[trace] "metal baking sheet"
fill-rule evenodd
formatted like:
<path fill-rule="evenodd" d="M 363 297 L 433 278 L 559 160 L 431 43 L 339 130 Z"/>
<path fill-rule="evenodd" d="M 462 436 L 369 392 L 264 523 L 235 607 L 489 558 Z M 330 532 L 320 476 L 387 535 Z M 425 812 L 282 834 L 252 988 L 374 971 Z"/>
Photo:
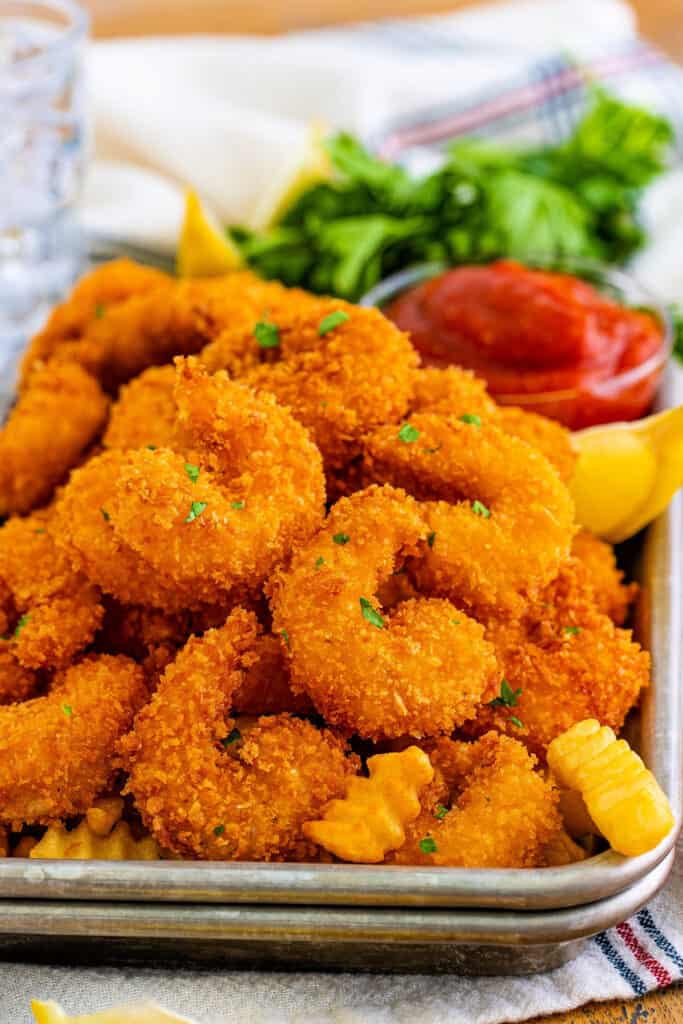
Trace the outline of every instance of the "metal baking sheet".
<path fill-rule="evenodd" d="M 469 907 L 520 910 L 548 910 L 580 905 L 609 897 L 638 882 L 664 860 L 675 844 L 674 832 L 654 850 L 639 858 L 624 858 L 612 850 L 574 865 L 538 870 L 400 867 L 348 865 L 188 862 L 120 862 L 7 859 L 0 862 L 0 898 L 246 904 L 291 904 L 332 906 Z M 641 560 L 643 641 L 653 656 L 653 683 L 643 696 L 640 720 L 640 750 L 667 793 L 679 824 L 681 817 L 681 723 L 680 690 L 681 592 L 683 581 L 681 495 L 676 496 L 668 511 L 647 530 Z"/>

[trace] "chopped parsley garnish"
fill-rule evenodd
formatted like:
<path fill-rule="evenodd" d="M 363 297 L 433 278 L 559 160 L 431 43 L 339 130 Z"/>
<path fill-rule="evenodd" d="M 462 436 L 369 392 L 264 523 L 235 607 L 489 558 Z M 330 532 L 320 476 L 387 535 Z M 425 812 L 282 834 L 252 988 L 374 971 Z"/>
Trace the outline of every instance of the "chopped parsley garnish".
<path fill-rule="evenodd" d="M 510 722 L 518 728 L 520 729 L 524 728 L 523 722 L 519 718 L 515 716 L 510 716 Z"/>
<path fill-rule="evenodd" d="M 70 704 L 61 704 L 61 708 L 63 712 L 67 717 L 71 717 L 73 714 L 73 710 Z"/>
<path fill-rule="evenodd" d="M 437 845 L 434 839 L 430 836 L 427 836 L 419 841 L 419 848 L 423 854 L 431 854 L 437 852 Z"/>
<path fill-rule="evenodd" d="M 466 424 L 472 425 L 477 427 L 481 427 L 481 419 L 478 415 L 466 413 L 459 417 L 460 421 Z"/>
<path fill-rule="evenodd" d="M 500 695 L 488 703 L 491 707 L 495 707 L 499 706 L 511 708 L 515 707 L 522 692 L 521 687 L 514 691 L 504 677 L 501 682 Z"/>
<path fill-rule="evenodd" d="M 103 519 L 107 522 L 109 522 L 111 517 L 107 510 L 103 508 L 100 509 Z"/>
<path fill-rule="evenodd" d="M 450 620 L 451 624 L 452 624 L 456 626 L 461 624 L 461 620 L 457 619 L 452 619 Z"/>
<path fill-rule="evenodd" d="M 430 548 L 433 548 L 436 538 L 436 533 L 437 532 L 433 531 L 428 534 L 427 539 L 427 543 Z"/>
<path fill-rule="evenodd" d="M 288 632 L 286 629 L 283 629 L 279 631 L 288 649 L 290 646 L 290 640 Z"/>
<path fill-rule="evenodd" d="M 441 821 L 445 817 L 448 812 L 448 808 L 441 803 L 437 803 L 434 809 L 434 817 Z"/>
<path fill-rule="evenodd" d="M 191 503 L 190 511 L 185 520 L 186 523 L 191 523 L 202 514 L 207 506 L 206 502 L 195 501 Z"/>
<path fill-rule="evenodd" d="M 213 831 L 215 836 L 219 837 L 223 834 L 225 830 L 225 826 L 222 824 L 216 825 Z"/>
<path fill-rule="evenodd" d="M 397 439 L 405 443 L 412 443 L 418 440 L 420 433 L 412 424 L 406 422 L 401 427 L 397 435 Z"/>
<path fill-rule="evenodd" d="M 241 739 L 241 733 L 239 729 L 235 726 L 228 735 L 221 740 L 221 743 L 225 748 Z"/>
<path fill-rule="evenodd" d="M 102 318 L 106 312 L 106 308 L 104 304 L 98 303 L 95 307 L 95 317 L 98 319 Z"/>
<path fill-rule="evenodd" d="M 319 556 L 316 561 L 315 564 L 315 568 L 317 569 L 321 567 L 324 563 L 325 561 L 323 557 L 324 556 Z"/>
<path fill-rule="evenodd" d="M 19 619 L 14 631 L 14 637 L 18 637 L 20 633 L 27 624 L 29 620 L 30 616 L 28 613 L 22 615 Z"/>
<path fill-rule="evenodd" d="M 478 500 L 474 500 L 471 506 L 474 514 L 484 518 L 489 518 L 491 514 L 490 510 L 481 502 Z"/>
<path fill-rule="evenodd" d="M 383 629 L 385 625 L 383 618 L 368 599 L 364 597 L 360 597 L 360 605 L 363 617 L 372 625 L 379 629 Z"/>
<path fill-rule="evenodd" d="M 156 451 L 158 446 L 150 444 L 146 446 L 147 450 L 154 451 Z"/>
<path fill-rule="evenodd" d="M 349 320 L 349 314 L 341 310 L 337 310 L 324 317 L 320 323 L 318 331 L 320 338 L 337 327 Z"/>
<path fill-rule="evenodd" d="M 231 502 L 231 508 L 238 510 L 242 510 L 245 506 L 245 501 L 241 500 Z"/>
<path fill-rule="evenodd" d="M 570 635 L 578 635 L 581 631 L 581 627 L 575 626 L 566 626 L 562 628 L 564 633 Z"/>
<path fill-rule="evenodd" d="M 45 528 L 38 528 L 33 532 L 37 535 L 46 534 L 46 532 L 47 532 Z"/>
<path fill-rule="evenodd" d="M 189 463 L 185 463 L 184 468 L 188 476 L 192 483 L 196 483 L 198 479 L 200 472 L 200 467 Z"/>
<path fill-rule="evenodd" d="M 270 349 L 280 347 L 280 341 L 279 328 L 274 324 L 267 321 L 259 321 L 254 328 L 254 334 L 260 348 L 265 349 Z"/>
<path fill-rule="evenodd" d="M 340 545 L 346 545 L 350 540 L 350 535 L 343 532 L 339 532 L 332 536 L 333 543 Z"/>

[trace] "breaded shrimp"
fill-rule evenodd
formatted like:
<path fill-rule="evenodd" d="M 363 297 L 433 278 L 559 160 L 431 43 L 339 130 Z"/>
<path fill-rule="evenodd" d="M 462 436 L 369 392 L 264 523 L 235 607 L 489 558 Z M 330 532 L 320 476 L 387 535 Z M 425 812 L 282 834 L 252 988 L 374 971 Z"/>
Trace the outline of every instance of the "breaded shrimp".
<path fill-rule="evenodd" d="M 329 730 L 319 730 L 307 722 L 284 715 L 261 718 L 243 734 L 229 715 L 233 695 L 243 679 L 243 660 L 253 646 L 258 629 L 254 615 L 236 609 L 222 628 L 208 631 L 202 638 L 192 638 L 168 667 L 151 702 L 137 717 L 133 732 L 121 742 L 124 765 L 130 773 L 126 791 L 132 794 L 144 823 L 163 847 L 182 855 L 209 859 L 270 860 L 300 857 L 308 848 L 301 831 L 304 821 L 315 818 L 328 800 L 343 793 L 346 778 L 358 770 L 357 758 L 347 755 L 344 741 Z"/>
<path fill-rule="evenodd" d="M 256 638 L 252 649 L 244 659 L 244 675 L 232 698 L 232 709 L 235 714 L 255 716 L 280 714 L 285 712 L 296 714 L 310 714 L 315 710 L 308 694 L 292 692 L 289 663 L 283 638 L 268 634 Z"/>
<path fill-rule="evenodd" d="M 134 296 L 108 309 L 89 323 L 77 341 L 61 343 L 54 359 L 79 363 L 100 381 L 105 390 L 113 392 L 123 383 L 151 366 L 166 363 L 176 355 L 189 355 L 197 352 L 238 316 L 243 316 L 248 309 L 252 309 L 251 318 L 259 315 L 273 293 L 278 294 L 283 290 L 281 285 L 260 280 L 247 271 L 219 278 L 172 281 L 148 293 Z"/>
<path fill-rule="evenodd" d="M 446 596 L 475 612 L 488 614 L 492 611 L 519 613 L 523 605 L 522 594 L 531 593 L 551 580 L 568 554 L 574 530 L 574 510 L 569 492 L 545 457 L 525 443 L 482 421 L 464 420 L 431 413 L 417 413 L 399 429 L 396 424 L 378 429 L 366 442 L 366 472 L 370 479 L 388 481 L 424 501 L 430 539 L 428 551 L 414 572 L 421 589 Z"/>
<path fill-rule="evenodd" d="M 371 487 L 339 501 L 332 509 L 321 532 L 295 552 L 289 569 L 277 573 L 270 583 L 273 630 L 283 636 L 290 652 L 293 689 L 308 693 L 318 711 L 331 723 L 345 727 L 367 738 L 431 735 L 451 729 L 473 715 L 480 701 L 485 698 L 498 669 L 480 625 L 443 599 L 406 600 L 386 617 L 377 608 L 376 590 L 405 556 L 423 550 L 428 531 L 420 506 L 404 492 L 388 487 Z"/>
<path fill-rule="evenodd" d="M 264 341 L 273 348 L 261 349 L 268 356 L 276 355 L 277 361 L 262 361 L 256 355 L 256 365 L 238 376 L 253 387 L 272 393 L 309 429 L 322 453 L 327 472 L 338 470 L 361 452 L 361 436 L 381 424 L 397 420 L 407 408 L 418 358 L 407 337 L 377 310 L 361 308 L 339 300 L 315 298 L 297 290 L 292 290 L 260 321 L 267 321 L 272 330 Z M 200 359 L 211 371 L 228 363 L 228 354 L 234 351 L 259 353 L 258 328 L 252 319 L 229 330 L 213 345 L 201 353 Z"/>
<path fill-rule="evenodd" d="M 32 374 L 30 385 L 20 396 L 0 432 L 0 517 L 27 512 L 49 498 L 54 488 L 77 462 L 88 447 L 98 436 L 106 421 L 108 403 L 95 380 L 80 367 L 51 365 Z"/>
<path fill-rule="evenodd" d="M 428 748 L 436 778 L 421 795 L 422 812 L 415 822 L 408 826 L 406 843 L 388 859 L 391 863 L 445 866 L 515 868 L 536 867 L 544 863 L 546 845 L 563 828 L 557 807 L 558 793 L 536 769 L 536 761 L 519 742 L 491 731 L 474 744 L 457 743 L 444 737 Z"/>
<path fill-rule="evenodd" d="M 162 272 L 126 259 L 120 259 L 102 264 L 80 279 L 68 298 L 54 309 L 46 325 L 32 340 L 24 356 L 22 364 L 22 388 L 27 384 L 34 371 L 44 366 L 62 345 L 80 339 L 92 323 L 115 306 L 131 298 L 165 287 L 171 287 L 172 279 Z"/>
<path fill-rule="evenodd" d="M 144 449 L 126 453 L 113 487 L 111 518 L 114 532 L 154 570 L 167 573 L 181 587 L 191 587 L 196 599 L 211 603 L 222 593 L 238 587 L 256 588 L 293 547 L 307 540 L 323 519 L 324 483 L 320 455 L 305 429 L 269 395 L 258 395 L 219 372 L 211 378 L 187 361 L 179 361 L 176 394 L 180 451 L 170 448 Z"/>
<path fill-rule="evenodd" d="M 155 446 L 156 447 L 168 446 L 175 438 L 176 405 L 174 395 L 176 372 L 172 363 L 162 366 L 149 368 L 123 386 L 116 401 L 112 406 L 108 425 L 102 441 L 104 448 L 123 450 Z"/>
<path fill-rule="evenodd" d="M 586 568 L 574 558 L 563 565 L 558 576 L 529 607 L 519 622 L 491 622 L 486 634 L 495 647 L 502 674 L 512 692 L 520 691 L 512 710 L 503 703 L 481 707 L 474 723 L 468 723 L 467 729 L 480 732 L 495 727 L 520 739 L 542 759 L 552 739 L 580 720 L 594 718 L 618 731 L 643 688 L 649 684 L 650 657 L 632 638 L 631 631 L 617 628 L 609 618 L 597 608 Z"/>
<path fill-rule="evenodd" d="M 477 377 L 471 371 L 455 366 L 446 369 L 424 368 L 415 375 L 414 392 L 410 407 L 412 413 L 421 412 L 432 412 L 458 417 L 465 415 L 474 416 L 496 425 L 505 432 L 521 439 L 540 451 L 551 462 L 565 483 L 571 478 L 577 458 L 571 443 L 571 434 L 565 427 L 555 421 L 517 407 L 498 405 L 488 393 L 485 381 Z"/>
<path fill-rule="evenodd" d="M 626 621 L 631 606 L 637 597 L 639 589 L 638 584 L 634 582 L 627 584 L 623 583 L 624 573 L 618 569 L 613 547 L 583 528 L 575 536 L 572 545 L 572 555 L 583 563 L 587 570 L 594 593 L 595 601 L 599 610 L 609 616 L 616 625 L 621 625 Z"/>
<path fill-rule="evenodd" d="M 81 574 L 73 573 L 69 560 L 55 544 L 49 531 L 53 518 L 52 510 L 44 510 L 23 519 L 11 518 L 0 529 L 0 575 L 11 606 L 5 606 L 11 652 L 19 663 L 29 669 L 64 667 L 91 642 L 102 620 L 103 610 L 100 591 Z"/>
<path fill-rule="evenodd" d="M 39 674 L 21 665 L 13 652 L 11 642 L 3 639 L 0 643 L 0 705 L 9 704 L 25 700 L 34 695 L 42 684 Z"/>
<path fill-rule="evenodd" d="M 116 741 L 130 728 L 135 713 L 147 696 L 143 670 L 126 657 L 91 656 L 71 666 L 56 678 L 49 693 L 45 696 L 0 709 L 0 820 L 18 829 L 25 824 L 48 824 L 84 812 L 111 782 L 114 774 L 114 750 Z"/>

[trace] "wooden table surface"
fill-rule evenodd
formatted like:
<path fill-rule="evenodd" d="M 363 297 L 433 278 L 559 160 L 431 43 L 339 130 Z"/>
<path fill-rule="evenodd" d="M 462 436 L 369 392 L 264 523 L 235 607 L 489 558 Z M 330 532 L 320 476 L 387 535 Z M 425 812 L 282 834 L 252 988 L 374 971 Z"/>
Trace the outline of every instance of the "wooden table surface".
<path fill-rule="evenodd" d="M 211 32 L 272 34 L 292 29 L 378 17 L 438 12 L 471 5 L 472 0 L 322 0 L 263 0 L 258 4 L 246 4 L 241 0 L 194 0 L 189 4 L 184 0 L 83 0 L 92 12 L 95 36 L 111 36 Z M 683 987 L 630 1002 L 593 1003 L 570 1013 L 535 1019 L 535 1024 L 681 1024 L 683 1020 Z M 631 0 L 638 15 L 641 32 L 674 57 L 683 61 L 683 0 Z"/>

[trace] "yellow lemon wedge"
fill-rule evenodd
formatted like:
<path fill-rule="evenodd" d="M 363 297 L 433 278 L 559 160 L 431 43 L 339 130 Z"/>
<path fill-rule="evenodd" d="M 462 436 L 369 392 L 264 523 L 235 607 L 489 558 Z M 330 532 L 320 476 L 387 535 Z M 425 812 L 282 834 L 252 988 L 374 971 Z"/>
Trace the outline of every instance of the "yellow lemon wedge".
<path fill-rule="evenodd" d="M 192 278 L 218 276 L 239 268 L 243 261 L 238 248 L 228 237 L 214 218 L 203 206 L 196 192 L 188 190 L 186 194 L 184 219 L 182 224 L 176 256 L 176 268 L 179 276 Z"/>
<path fill-rule="evenodd" d="M 32 999 L 31 1006 L 36 1024 L 192 1024 L 189 1018 L 180 1017 L 153 1004 L 146 1004 L 102 1011 L 73 1017 L 66 1014 L 57 1003 L 52 1001 L 44 1002 Z"/>
<path fill-rule="evenodd" d="M 332 173 L 331 162 L 322 141 L 327 131 L 326 127 L 317 121 L 310 124 L 303 150 L 292 155 L 292 159 L 283 166 L 279 174 L 274 177 L 270 188 L 265 191 L 249 219 L 251 228 L 256 231 L 263 231 L 277 224 L 287 209 L 310 187 L 318 182 L 328 180 Z"/>
<path fill-rule="evenodd" d="M 616 423 L 586 429 L 572 434 L 572 444 L 578 456 L 574 474 L 569 486 L 575 502 L 577 522 L 611 543 L 618 543 L 631 537 L 663 511 L 673 495 L 683 484 L 683 406 L 630 423 Z"/>

